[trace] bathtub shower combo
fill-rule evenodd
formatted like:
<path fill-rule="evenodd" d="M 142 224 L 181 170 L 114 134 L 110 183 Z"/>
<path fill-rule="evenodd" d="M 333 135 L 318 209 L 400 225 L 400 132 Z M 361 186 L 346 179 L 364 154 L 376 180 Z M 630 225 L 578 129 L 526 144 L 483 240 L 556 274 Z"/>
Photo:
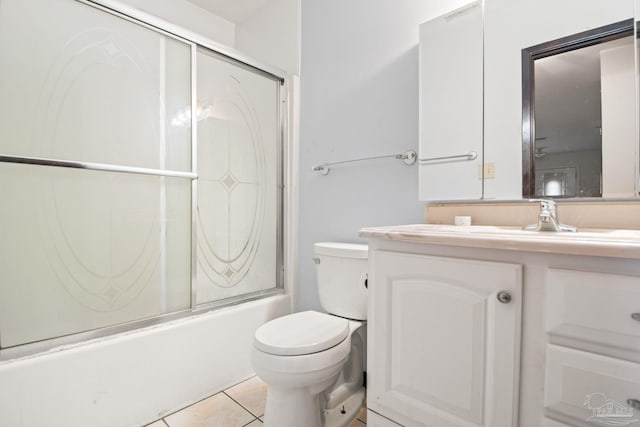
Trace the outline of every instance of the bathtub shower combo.
<path fill-rule="evenodd" d="M 60 344 L 126 330 L 228 304 L 282 292 L 282 168 L 286 89 L 283 74 L 206 43 L 193 41 L 87 1 L 69 0 L 3 0 L 0 7 L 0 186 L 2 197 L 0 244 L 0 359 L 37 352 Z"/>

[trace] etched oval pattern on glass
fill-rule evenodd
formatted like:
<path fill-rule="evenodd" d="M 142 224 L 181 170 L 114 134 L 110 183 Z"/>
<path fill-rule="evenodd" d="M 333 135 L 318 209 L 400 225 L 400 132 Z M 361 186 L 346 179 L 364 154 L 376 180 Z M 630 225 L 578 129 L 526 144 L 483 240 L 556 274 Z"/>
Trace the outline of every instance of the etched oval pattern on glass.
<path fill-rule="evenodd" d="M 86 308 L 93 311 L 116 311 L 130 304 L 158 273 L 160 192 L 157 178 L 71 170 L 57 170 L 52 179 L 42 179 L 41 192 L 33 202 L 40 206 L 39 219 L 47 257 L 60 282 L 71 296 Z M 50 67 L 42 88 L 38 107 L 34 141 L 38 153 L 44 157 L 104 163 L 148 166 L 158 158 L 158 98 L 148 96 L 157 92 L 150 68 L 136 46 L 124 36 L 108 29 L 92 29 L 78 33 L 67 41 Z"/>
<path fill-rule="evenodd" d="M 215 94 L 198 108 L 206 113 L 198 118 L 198 176 L 198 209 L 197 213 L 198 235 L 198 274 L 204 274 L 210 283 L 223 288 L 236 286 L 247 274 L 251 267 L 259 247 L 259 239 L 264 218 L 265 200 L 264 184 L 265 180 L 265 161 L 260 123 L 248 97 L 244 92 L 240 80 L 231 74 L 218 80 L 208 93 Z"/>

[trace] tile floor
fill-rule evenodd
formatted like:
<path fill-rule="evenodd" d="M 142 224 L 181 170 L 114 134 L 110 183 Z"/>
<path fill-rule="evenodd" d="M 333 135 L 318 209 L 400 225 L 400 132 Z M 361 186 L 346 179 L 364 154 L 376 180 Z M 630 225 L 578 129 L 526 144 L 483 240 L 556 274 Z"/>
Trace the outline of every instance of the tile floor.
<path fill-rule="evenodd" d="M 265 401 L 267 388 L 265 383 L 257 377 L 253 377 L 245 381 L 178 411 L 148 425 L 145 427 L 258 427 L 263 425 L 261 418 L 264 414 Z M 359 427 L 366 426 L 366 412 L 363 408 L 349 427 Z"/>

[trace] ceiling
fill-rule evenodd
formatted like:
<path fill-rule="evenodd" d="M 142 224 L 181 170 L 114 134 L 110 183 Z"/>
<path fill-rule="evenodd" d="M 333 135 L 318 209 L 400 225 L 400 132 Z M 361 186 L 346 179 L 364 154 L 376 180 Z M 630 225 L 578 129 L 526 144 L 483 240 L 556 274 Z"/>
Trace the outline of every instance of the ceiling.
<path fill-rule="evenodd" d="M 250 16 L 267 3 L 270 0 L 187 0 L 192 3 L 211 12 L 216 15 L 234 23 L 239 23 L 244 21 Z"/>

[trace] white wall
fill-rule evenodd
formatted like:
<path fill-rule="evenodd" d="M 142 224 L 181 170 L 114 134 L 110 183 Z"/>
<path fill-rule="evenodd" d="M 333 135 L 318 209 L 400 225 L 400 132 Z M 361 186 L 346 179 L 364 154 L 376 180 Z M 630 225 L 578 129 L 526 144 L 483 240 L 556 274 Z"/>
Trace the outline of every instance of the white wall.
<path fill-rule="evenodd" d="M 445 0 L 429 1 L 418 0 L 382 1 L 303 0 L 301 7 L 301 111 L 299 277 L 298 310 L 319 308 L 312 252 L 313 241 L 358 241 L 357 232 L 363 226 L 422 222 L 423 206 L 418 200 L 418 166 L 408 167 L 398 160 L 389 159 L 355 164 L 349 167 L 333 168 L 327 177 L 311 171 L 312 166 L 321 163 L 363 157 L 399 153 L 409 149 L 418 150 L 418 24 L 451 10 L 450 2 Z"/>
<path fill-rule="evenodd" d="M 226 46 L 231 47 L 262 63 L 279 68 L 291 75 L 300 75 L 300 0 L 270 0 L 256 10 L 247 18 L 238 22 L 232 22 L 217 15 L 186 0 L 96 0 L 110 5 L 120 3 L 162 19 L 170 23 L 184 28 Z"/>
<path fill-rule="evenodd" d="M 300 69 L 300 22 L 299 18 L 300 12 L 300 0 L 271 0 L 257 10 L 246 20 L 236 23 L 235 42 L 238 50 L 258 60 L 279 68 L 291 75 L 300 75 Z"/>
<path fill-rule="evenodd" d="M 162 19 L 170 23 L 187 29 L 193 32 L 217 42 L 230 47 L 235 47 L 235 24 L 216 15 L 186 0 L 96 0 L 100 3 L 116 4 L 119 3 L 130 6 Z M 116 8 L 120 10 L 124 9 L 120 7 Z"/>

